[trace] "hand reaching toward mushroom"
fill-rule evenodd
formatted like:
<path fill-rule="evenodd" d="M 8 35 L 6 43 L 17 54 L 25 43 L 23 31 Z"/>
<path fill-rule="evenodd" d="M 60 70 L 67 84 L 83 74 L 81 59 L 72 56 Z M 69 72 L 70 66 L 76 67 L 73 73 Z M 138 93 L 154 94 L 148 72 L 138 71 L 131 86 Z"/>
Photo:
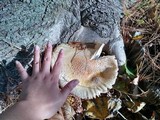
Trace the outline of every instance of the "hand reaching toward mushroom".
<path fill-rule="evenodd" d="M 58 111 L 65 101 L 67 97 L 73 88 L 78 84 L 78 80 L 72 80 L 61 89 L 59 87 L 59 76 L 61 69 L 62 62 L 63 56 L 63 50 L 60 51 L 58 55 L 57 59 L 54 65 L 54 66 L 51 67 L 52 50 L 52 46 L 49 42 L 46 47 L 44 59 L 42 64 L 40 64 L 40 50 L 38 46 L 35 47 L 34 54 L 34 58 L 32 75 L 30 76 L 29 76 L 24 68 L 21 64 L 20 62 L 16 61 L 16 65 L 22 79 L 22 92 L 20 96 L 20 100 L 16 104 L 9 108 L 0 115 L 0 120 L 42 120 L 47 119 L 51 117 Z"/>

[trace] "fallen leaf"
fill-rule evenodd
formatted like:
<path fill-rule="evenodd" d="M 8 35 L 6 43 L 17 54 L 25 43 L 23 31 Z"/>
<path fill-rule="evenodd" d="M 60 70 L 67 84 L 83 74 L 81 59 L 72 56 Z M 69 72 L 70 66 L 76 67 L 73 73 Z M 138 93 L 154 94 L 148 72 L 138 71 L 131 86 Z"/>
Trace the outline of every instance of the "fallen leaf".
<path fill-rule="evenodd" d="M 107 104 L 109 99 L 105 96 L 102 96 L 95 99 L 92 99 L 83 101 L 83 107 L 85 111 L 84 110 L 85 115 L 89 117 L 90 118 L 102 120 L 105 119 L 109 114 L 110 116 L 109 110 L 106 108 L 108 108 L 108 104 Z"/>
<path fill-rule="evenodd" d="M 131 101 L 133 102 L 129 101 L 127 102 L 126 103 L 126 104 L 128 108 L 128 110 L 134 113 L 136 113 L 140 111 L 142 108 L 143 110 L 143 107 L 147 104 L 145 102 L 137 101 Z"/>
<path fill-rule="evenodd" d="M 73 120 L 74 118 L 74 116 L 76 113 L 73 108 L 72 108 L 68 102 L 65 102 L 65 103 L 62 108 L 63 112 L 64 112 L 64 116 L 65 120 Z M 60 118 L 59 120 L 61 120 Z"/>
<path fill-rule="evenodd" d="M 138 85 L 139 79 L 139 75 L 137 75 L 137 77 L 132 80 L 134 81 L 130 82 L 135 85 Z"/>
<path fill-rule="evenodd" d="M 107 98 L 107 96 L 102 96 L 98 97 L 99 98 L 84 101 L 83 104 L 85 111 L 85 115 L 89 117 L 90 118 L 96 119 L 103 120 L 107 118 L 111 118 L 114 117 L 115 113 L 122 107 L 121 104 L 121 100 L 116 98 Z"/>

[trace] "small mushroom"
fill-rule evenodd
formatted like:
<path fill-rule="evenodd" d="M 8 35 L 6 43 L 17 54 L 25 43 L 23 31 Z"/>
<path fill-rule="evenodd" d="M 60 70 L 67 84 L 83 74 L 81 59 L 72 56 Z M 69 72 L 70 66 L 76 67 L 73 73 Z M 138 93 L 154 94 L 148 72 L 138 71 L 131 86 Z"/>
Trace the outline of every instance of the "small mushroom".
<path fill-rule="evenodd" d="M 95 60 L 94 59 L 92 60 L 90 59 L 96 49 L 92 48 L 77 49 L 77 48 L 67 44 L 60 44 L 60 45 L 56 47 L 53 53 L 52 64 L 52 66 L 55 62 L 57 57 L 60 50 L 63 49 L 64 53 L 64 54 L 61 72 L 59 77 L 60 81 L 60 85 L 61 87 L 65 86 L 68 82 L 74 79 L 78 79 L 79 81 L 79 83 L 72 91 L 73 94 L 83 99 L 90 99 L 94 98 L 102 93 L 105 93 L 109 90 L 107 89 L 111 89 L 113 84 L 115 84 L 118 72 L 118 66 L 117 61 L 115 58 L 115 56 L 111 56 L 111 55 L 101 57 Z"/>

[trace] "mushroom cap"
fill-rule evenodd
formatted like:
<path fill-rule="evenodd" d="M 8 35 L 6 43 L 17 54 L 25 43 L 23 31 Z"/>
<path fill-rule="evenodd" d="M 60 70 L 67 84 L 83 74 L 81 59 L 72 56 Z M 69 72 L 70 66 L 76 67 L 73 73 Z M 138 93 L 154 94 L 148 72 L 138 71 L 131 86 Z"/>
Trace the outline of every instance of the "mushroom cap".
<path fill-rule="evenodd" d="M 109 90 L 107 89 L 111 89 L 113 84 L 115 84 L 116 79 L 118 74 L 118 66 L 117 61 L 115 58 L 115 56 L 105 56 L 101 57 L 98 59 L 94 60 L 90 60 L 91 57 L 96 50 L 96 49 L 87 48 L 85 49 L 80 50 L 75 47 L 72 46 L 67 44 L 61 44 L 55 48 L 54 52 L 53 53 L 52 64 L 53 66 L 57 58 L 58 54 L 61 49 L 63 49 L 64 53 L 62 67 L 61 72 L 59 77 L 60 81 L 60 86 L 63 87 L 70 81 L 74 79 L 78 79 L 79 80 L 79 84 L 72 90 L 72 93 L 83 99 L 90 99 L 94 98 L 102 93 L 105 93 Z"/>

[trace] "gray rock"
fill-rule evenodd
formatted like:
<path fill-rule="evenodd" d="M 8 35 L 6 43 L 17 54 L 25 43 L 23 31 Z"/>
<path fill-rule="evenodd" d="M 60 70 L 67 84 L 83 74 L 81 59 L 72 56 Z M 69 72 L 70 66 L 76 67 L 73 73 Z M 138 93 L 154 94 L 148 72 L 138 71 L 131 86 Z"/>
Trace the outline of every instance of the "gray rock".
<path fill-rule="evenodd" d="M 28 47 L 32 44 L 37 44 L 41 46 L 45 44 L 47 41 L 51 41 L 52 43 L 56 43 L 72 41 L 75 36 L 76 31 L 81 30 L 81 28 L 89 29 L 94 32 L 89 32 L 89 35 L 96 31 L 97 37 L 93 40 L 99 43 L 103 42 L 107 43 L 115 39 L 121 43 L 123 49 L 123 43 L 119 33 L 114 31 L 117 31 L 118 28 L 119 30 L 120 14 L 122 13 L 121 9 L 121 5 L 119 1 L 105 0 L 85 0 L 81 1 L 75 0 L 57 0 L 59 1 L 53 0 L 2 0 L 0 3 L 0 27 L 1 25 L 0 32 L 0 45 L 1 47 L 0 60 L 4 59 L 10 62 L 14 58 L 18 51 L 21 50 L 21 45 Z M 78 38 L 86 42 L 93 42 L 92 40 L 94 36 L 90 36 L 85 40 L 82 38 Z M 120 60 L 119 63 L 120 65 L 124 64 L 124 59 L 121 64 Z M 110 53 L 115 53 L 113 48 Z M 81 36 L 85 36 L 83 31 Z M 119 39 L 115 38 L 117 35 Z"/>
<path fill-rule="evenodd" d="M 17 72 L 15 68 L 14 61 L 18 60 L 23 63 L 24 66 L 27 67 L 32 59 L 33 45 L 37 44 L 42 47 L 49 41 L 54 44 L 59 43 L 72 41 L 91 42 L 95 42 L 104 43 L 108 44 L 110 53 L 115 54 L 118 61 L 119 65 L 123 65 L 126 61 L 126 58 L 124 50 L 124 46 L 122 37 L 120 33 L 119 27 L 120 19 L 122 11 L 121 6 L 119 0 L 60 0 L 1 0 L 0 3 L 0 71 L 0 92 L 4 91 L 3 92 L 7 93 L 18 84 L 20 80 Z M 8 78 L 12 78 L 12 82 L 9 81 Z"/>

